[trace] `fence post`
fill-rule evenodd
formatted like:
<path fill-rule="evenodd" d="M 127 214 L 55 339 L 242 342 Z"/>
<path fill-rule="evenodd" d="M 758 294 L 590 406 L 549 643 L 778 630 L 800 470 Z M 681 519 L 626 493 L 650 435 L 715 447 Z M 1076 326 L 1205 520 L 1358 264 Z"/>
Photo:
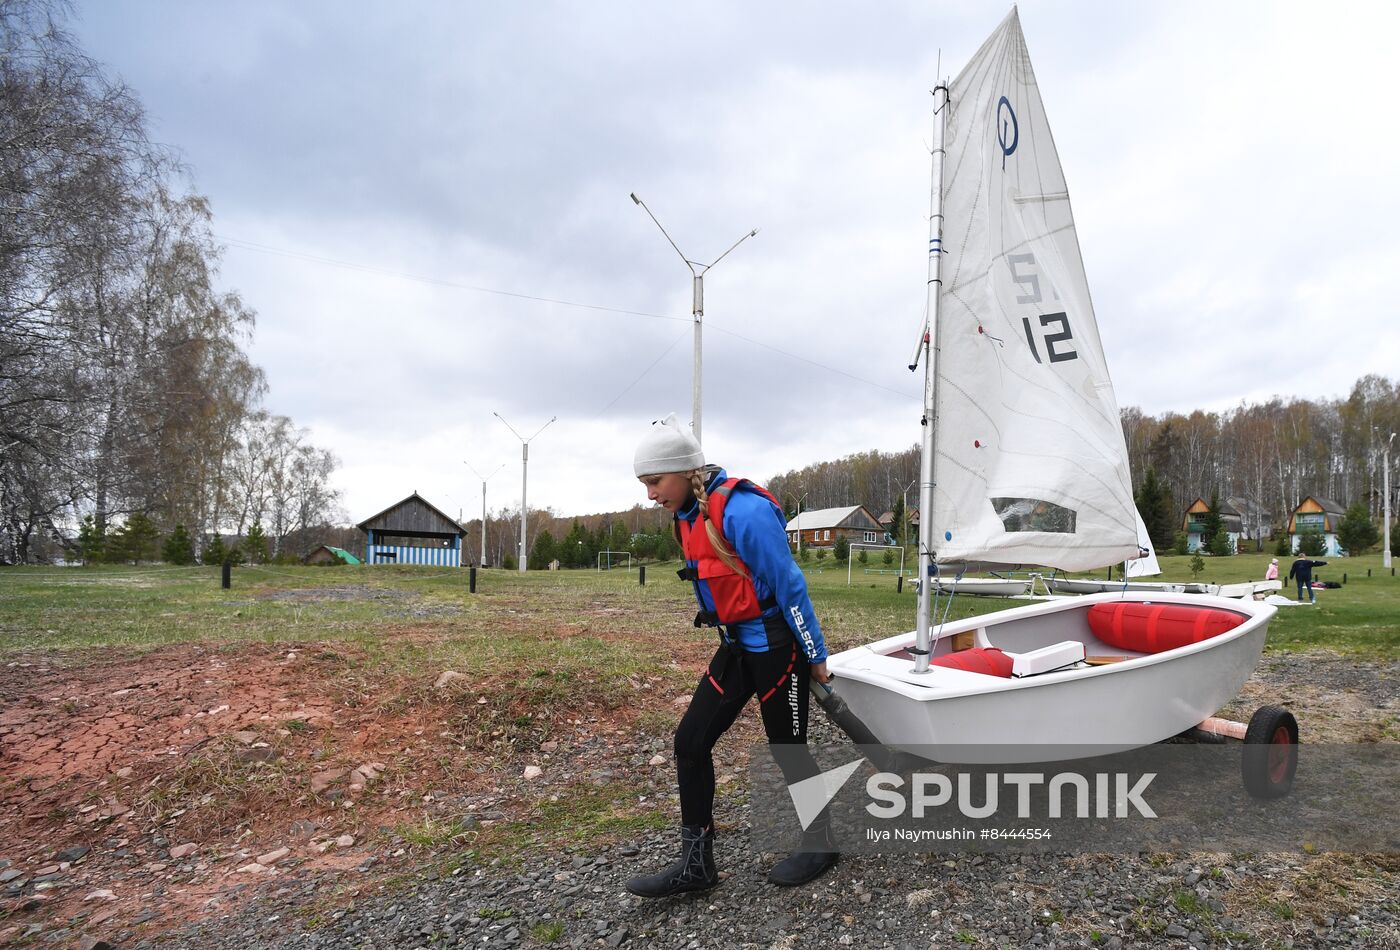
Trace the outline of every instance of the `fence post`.
<path fill-rule="evenodd" d="M 1347 582 L 1347 575 L 1344 571 L 1342 584 L 1345 585 Z"/>
<path fill-rule="evenodd" d="M 221 564 L 221 585 L 222 589 L 230 589 L 231 585 L 231 562 L 226 560 Z"/>
<path fill-rule="evenodd" d="M 474 565 L 469 568 L 469 592 L 475 594 L 477 589 L 477 569 Z"/>
<path fill-rule="evenodd" d="M 640 586 L 645 586 L 646 582 L 646 567 L 644 564 L 639 566 L 639 582 Z"/>
<path fill-rule="evenodd" d="M 897 579 L 897 593 L 902 594 L 904 579 L 902 573 Z"/>

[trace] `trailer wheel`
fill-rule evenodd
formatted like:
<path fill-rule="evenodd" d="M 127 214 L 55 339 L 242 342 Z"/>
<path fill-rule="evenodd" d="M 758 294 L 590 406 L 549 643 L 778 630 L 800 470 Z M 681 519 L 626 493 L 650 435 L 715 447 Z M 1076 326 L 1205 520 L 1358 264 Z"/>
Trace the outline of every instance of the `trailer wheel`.
<path fill-rule="evenodd" d="M 1298 727 L 1295 717 L 1282 706 L 1268 705 L 1260 708 L 1251 717 L 1246 732 L 1241 763 L 1243 784 L 1250 795 L 1262 799 L 1274 799 L 1286 796 L 1292 789 L 1298 762 Z"/>

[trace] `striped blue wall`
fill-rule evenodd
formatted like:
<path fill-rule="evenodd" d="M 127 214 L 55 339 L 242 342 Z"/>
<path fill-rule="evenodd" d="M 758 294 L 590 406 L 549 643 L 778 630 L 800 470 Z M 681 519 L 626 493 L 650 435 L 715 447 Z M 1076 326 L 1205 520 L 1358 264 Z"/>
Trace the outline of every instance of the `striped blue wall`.
<path fill-rule="evenodd" d="M 388 563 L 456 567 L 460 566 L 459 549 L 442 547 L 403 547 L 378 544 L 373 544 L 368 547 L 366 560 L 370 564 L 384 564 Z M 395 554 L 394 559 L 383 559 L 378 556 L 381 552 Z"/>

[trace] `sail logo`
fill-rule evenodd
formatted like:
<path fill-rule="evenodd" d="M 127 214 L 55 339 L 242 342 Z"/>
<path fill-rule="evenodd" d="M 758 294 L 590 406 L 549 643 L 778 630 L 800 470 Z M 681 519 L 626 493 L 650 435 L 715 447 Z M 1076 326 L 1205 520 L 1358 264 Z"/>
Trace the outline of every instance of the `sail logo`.
<path fill-rule="evenodd" d="M 1014 153 L 1019 143 L 1019 126 L 1017 118 L 1009 100 L 1006 96 L 1001 96 L 997 108 L 998 143 L 1003 155 L 1002 168 L 1004 172 L 1006 164 L 1006 158 Z"/>

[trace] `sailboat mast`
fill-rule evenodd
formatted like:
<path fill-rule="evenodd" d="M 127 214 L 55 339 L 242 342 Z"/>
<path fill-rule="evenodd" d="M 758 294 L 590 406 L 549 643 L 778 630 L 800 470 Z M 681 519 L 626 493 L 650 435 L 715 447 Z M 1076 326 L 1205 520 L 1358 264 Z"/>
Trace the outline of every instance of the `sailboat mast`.
<path fill-rule="evenodd" d="M 937 422 L 936 390 L 938 347 L 937 343 L 941 286 L 943 218 L 942 201 L 948 88 L 945 82 L 933 91 L 934 102 L 928 278 L 928 320 L 923 342 L 925 374 L 921 449 L 919 502 L 920 506 L 919 547 L 917 560 L 919 576 L 914 671 L 921 674 L 928 671 L 930 658 L 933 587 L 931 573 L 934 545 L 934 435 Z"/>

